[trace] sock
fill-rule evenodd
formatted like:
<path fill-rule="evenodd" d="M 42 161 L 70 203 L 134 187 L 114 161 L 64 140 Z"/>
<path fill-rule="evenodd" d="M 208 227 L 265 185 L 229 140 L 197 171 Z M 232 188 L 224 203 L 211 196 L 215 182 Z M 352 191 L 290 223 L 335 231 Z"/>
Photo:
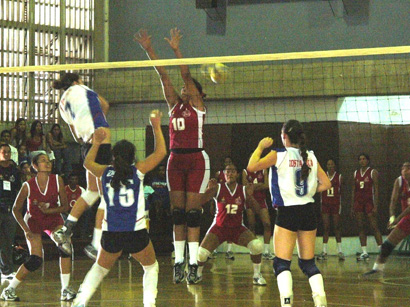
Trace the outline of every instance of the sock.
<path fill-rule="evenodd" d="M 158 275 L 159 269 L 158 263 L 156 260 L 155 263 L 151 265 L 147 266 L 143 266 L 144 271 L 143 280 L 143 303 L 148 306 L 155 305 L 157 294 Z"/>
<path fill-rule="evenodd" d="M 77 222 L 78 220 L 79 219 L 75 217 L 70 214 L 69 214 L 67 218 L 67 220 L 73 222 Z"/>
<path fill-rule="evenodd" d="M 189 252 L 189 264 L 197 264 L 197 259 L 199 244 L 199 242 L 188 242 Z"/>
<path fill-rule="evenodd" d="M 385 264 L 379 264 L 376 262 L 375 262 L 373 267 L 373 271 L 374 270 L 383 272 L 384 270 Z"/>
<path fill-rule="evenodd" d="M 74 217 L 70 214 L 65 222 L 63 227 L 65 231 L 67 236 L 70 236 L 72 233 L 72 231 L 78 220 L 79 219 Z"/>
<path fill-rule="evenodd" d="M 91 298 L 94 293 L 105 276 L 108 274 L 109 270 L 104 268 L 101 266 L 96 262 L 95 262 L 85 277 L 85 278 L 82 284 L 81 284 L 79 292 L 78 291 L 79 301 L 82 302 L 87 303 Z"/>
<path fill-rule="evenodd" d="M 323 278 L 321 274 L 315 274 L 309 278 L 309 283 L 313 294 L 316 294 L 321 296 L 325 296 Z"/>
<path fill-rule="evenodd" d="M 261 267 L 261 263 L 256 264 L 255 262 L 253 265 L 254 273 L 253 277 L 255 278 L 259 276 L 260 274 Z"/>
<path fill-rule="evenodd" d="M 197 275 L 199 277 L 201 277 L 203 273 L 203 270 L 204 266 L 202 265 L 203 266 L 198 266 Z"/>
<path fill-rule="evenodd" d="M 280 295 L 281 299 L 281 303 L 283 303 L 281 298 L 290 298 L 293 294 L 293 283 L 292 276 L 290 271 L 287 270 L 282 272 L 277 276 L 277 282 Z"/>
<path fill-rule="evenodd" d="M 184 240 L 182 241 L 174 241 L 175 257 L 175 263 L 180 263 L 184 262 L 184 256 L 186 241 Z"/>
<path fill-rule="evenodd" d="M 227 243 L 227 252 L 231 252 L 232 247 L 232 243 Z"/>
<path fill-rule="evenodd" d="M 367 246 L 363 246 L 362 247 L 361 246 L 363 253 L 367 254 Z"/>
<path fill-rule="evenodd" d="M 102 229 L 94 228 L 92 241 L 91 244 L 97 251 L 101 245 Z"/>
<path fill-rule="evenodd" d="M 62 290 L 66 289 L 68 287 L 70 280 L 70 273 L 66 274 L 60 274 L 61 283 L 62 287 Z"/>
<path fill-rule="evenodd" d="M 270 245 L 270 244 L 264 244 L 264 253 L 267 254 L 271 251 L 269 251 Z"/>
<path fill-rule="evenodd" d="M 342 253 L 342 247 L 341 242 L 339 243 L 337 243 L 337 248 L 339 253 Z"/>
<path fill-rule="evenodd" d="M 323 243 L 323 253 L 327 253 L 327 243 Z"/>
<path fill-rule="evenodd" d="M 16 289 L 21 282 L 22 281 L 18 280 L 15 276 L 10 282 L 8 287 L 6 288 L 12 288 Z"/>

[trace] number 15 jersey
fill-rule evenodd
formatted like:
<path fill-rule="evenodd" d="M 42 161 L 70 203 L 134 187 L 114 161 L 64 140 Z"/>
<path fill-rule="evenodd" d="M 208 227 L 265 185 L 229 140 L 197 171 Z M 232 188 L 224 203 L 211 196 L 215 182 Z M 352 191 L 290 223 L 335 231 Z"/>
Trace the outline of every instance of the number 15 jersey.
<path fill-rule="evenodd" d="M 245 187 L 240 184 L 236 184 L 236 188 L 233 192 L 228 188 L 227 183 L 218 184 L 218 190 L 217 194 L 215 198 L 216 202 L 216 215 L 213 223 L 220 227 L 226 227 L 231 228 L 240 227 L 243 223 L 243 213 L 245 205 L 246 197 Z"/>
<path fill-rule="evenodd" d="M 128 180 L 128 186 L 121 185 L 120 189 L 116 191 L 111 186 L 111 182 L 114 175 L 115 171 L 113 166 L 108 166 L 101 177 L 103 194 L 103 199 L 106 205 L 105 216 L 102 228 L 104 231 L 117 232 L 136 231 L 146 228 L 145 213 L 145 204 L 143 183 L 144 175 L 133 166 L 131 166 L 133 173 L 132 178 Z"/>

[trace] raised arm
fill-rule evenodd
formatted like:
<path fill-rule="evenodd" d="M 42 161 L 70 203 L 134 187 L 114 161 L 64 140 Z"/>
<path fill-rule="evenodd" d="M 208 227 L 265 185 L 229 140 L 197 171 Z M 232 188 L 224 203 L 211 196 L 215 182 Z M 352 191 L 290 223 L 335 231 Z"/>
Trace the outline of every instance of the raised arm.
<path fill-rule="evenodd" d="M 317 169 L 318 167 L 317 174 L 318 181 L 319 183 L 317 188 L 317 192 L 321 192 L 327 190 L 331 188 L 331 183 L 327 175 L 322 168 L 318 162 Z"/>
<path fill-rule="evenodd" d="M 272 150 L 271 152 L 261 159 L 261 157 L 263 150 L 272 146 L 273 144 L 273 139 L 269 137 L 266 137 L 260 141 L 257 147 L 253 153 L 249 161 L 247 168 L 248 171 L 254 172 L 265 169 L 269 168 L 271 166 L 276 164 L 277 158 L 277 152 Z"/>
<path fill-rule="evenodd" d="M 158 110 L 153 110 L 150 115 L 150 122 L 153 129 L 154 138 L 155 142 L 155 148 L 153 153 L 146 158 L 146 160 L 137 162 L 136 165 L 139 171 L 145 174 L 153 169 L 166 157 L 167 151 L 164 138 L 161 127 L 161 123 L 162 113 Z"/>
<path fill-rule="evenodd" d="M 180 97 L 178 95 L 175 90 L 164 66 L 156 66 L 154 67 L 160 78 L 161 82 L 165 99 L 168 105 L 170 110 L 174 105 L 180 101 Z M 149 59 L 153 60 L 157 60 L 158 58 L 151 43 L 151 37 L 145 29 L 140 29 L 134 38 L 140 45 L 145 51 Z"/>

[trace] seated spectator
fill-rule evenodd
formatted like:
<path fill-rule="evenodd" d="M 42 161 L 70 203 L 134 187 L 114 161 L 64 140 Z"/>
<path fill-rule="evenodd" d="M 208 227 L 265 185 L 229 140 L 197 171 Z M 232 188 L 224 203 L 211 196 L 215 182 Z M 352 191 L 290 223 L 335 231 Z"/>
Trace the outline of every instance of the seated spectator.
<path fill-rule="evenodd" d="M 26 124 L 26 120 L 23 118 L 18 118 L 15 123 L 15 125 L 11 130 L 11 144 L 17 148 L 19 145 L 24 144 L 25 146 L 27 139 Z"/>
<path fill-rule="evenodd" d="M 169 192 L 167 187 L 167 183 L 165 173 L 165 165 L 159 165 L 157 173 L 153 178 L 151 184 L 152 188 L 154 189 L 154 193 L 152 195 L 152 207 L 155 211 L 157 218 L 159 218 L 165 215 L 170 217 L 170 203 Z"/>
<path fill-rule="evenodd" d="M 11 139 L 11 132 L 8 130 L 3 130 L 0 135 L 2 144 L 3 143 L 9 145 L 11 152 L 11 160 L 14 161 L 18 166 L 18 152 L 15 146 L 10 145 Z"/>
<path fill-rule="evenodd" d="M 26 159 L 25 161 L 23 161 L 19 164 L 20 172 L 21 183 L 23 183 L 29 180 L 36 175 L 32 172 L 30 164 Z"/>
<path fill-rule="evenodd" d="M 31 161 L 29 157 L 27 152 L 27 148 L 25 144 L 21 144 L 17 147 L 18 155 L 18 165 L 25 161 L 31 164 Z"/>
<path fill-rule="evenodd" d="M 61 129 L 59 124 L 54 124 L 51 129 L 47 136 L 47 143 L 49 147 L 54 152 L 55 160 L 55 167 L 56 173 L 62 175 L 63 167 L 64 165 L 64 174 L 70 174 L 72 171 L 71 161 L 70 157 L 70 153 L 66 143 L 65 142 Z"/>
<path fill-rule="evenodd" d="M 30 136 L 26 141 L 27 151 L 28 149 L 30 159 L 32 160 L 32 158 L 40 153 L 40 151 L 46 152 L 49 157 L 50 161 L 54 160 L 54 156 L 55 155 L 51 154 L 51 150 L 46 143 L 46 139 L 43 132 L 43 128 L 42 124 L 39 120 L 35 120 L 32 124 L 30 130 Z"/>

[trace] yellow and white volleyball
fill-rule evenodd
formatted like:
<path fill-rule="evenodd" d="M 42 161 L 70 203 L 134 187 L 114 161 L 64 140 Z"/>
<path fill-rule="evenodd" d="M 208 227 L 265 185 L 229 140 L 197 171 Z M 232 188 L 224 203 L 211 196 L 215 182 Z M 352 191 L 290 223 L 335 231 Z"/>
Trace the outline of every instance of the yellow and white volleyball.
<path fill-rule="evenodd" d="M 209 67 L 209 73 L 211 81 L 217 84 L 222 83 L 226 81 L 229 75 L 229 67 L 221 63 L 217 63 Z"/>

